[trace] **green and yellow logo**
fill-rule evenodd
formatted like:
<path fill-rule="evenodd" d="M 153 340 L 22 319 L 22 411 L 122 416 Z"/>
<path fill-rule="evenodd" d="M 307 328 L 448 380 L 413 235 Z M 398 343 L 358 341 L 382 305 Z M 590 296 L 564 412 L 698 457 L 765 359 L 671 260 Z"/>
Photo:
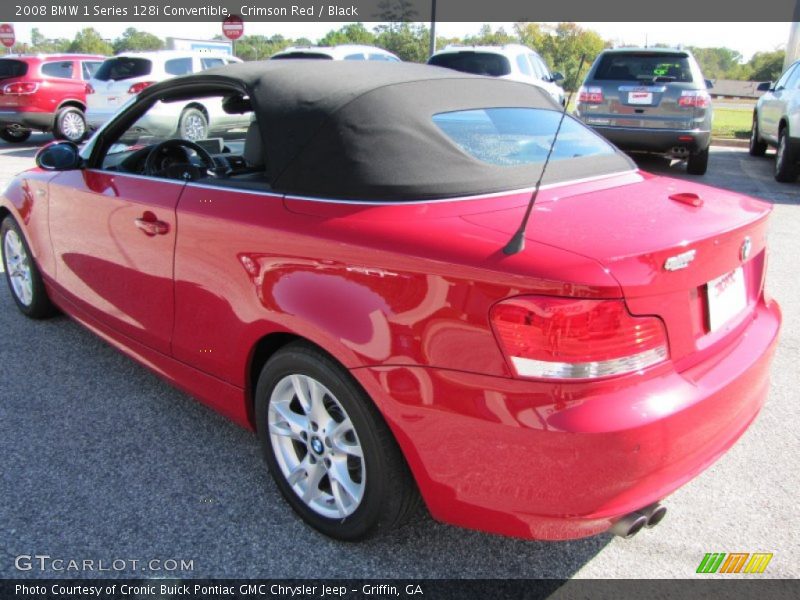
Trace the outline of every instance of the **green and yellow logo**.
<path fill-rule="evenodd" d="M 751 574 L 758 574 L 763 573 L 774 555 L 771 553 L 706 553 L 696 571 L 697 573 L 708 574 L 720 573 L 723 574 L 734 574 L 738 573 Z"/>

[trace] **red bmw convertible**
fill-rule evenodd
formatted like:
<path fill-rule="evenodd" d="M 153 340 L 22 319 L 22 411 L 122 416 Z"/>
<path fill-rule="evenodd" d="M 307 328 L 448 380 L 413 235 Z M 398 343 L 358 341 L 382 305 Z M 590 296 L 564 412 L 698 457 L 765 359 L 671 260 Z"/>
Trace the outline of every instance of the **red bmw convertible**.
<path fill-rule="evenodd" d="M 306 522 L 329 536 L 354 541 L 396 526 L 413 514 L 421 499 L 435 519 L 505 535 L 542 539 L 575 539 L 609 530 L 627 537 L 663 518 L 661 500 L 719 458 L 750 425 L 764 402 L 781 318 L 779 307 L 764 291 L 768 204 L 736 193 L 640 172 L 624 154 L 570 116 L 535 87 L 418 65 L 275 61 L 234 65 L 152 85 L 128 104 L 82 148 L 63 141 L 41 149 L 36 167 L 12 180 L 0 204 L 5 273 L 16 305 L 27 316 L 41 319 L 60 309 L 172 383 L 258 434 L 270 472 L 288 503 Z M 147 129 L 162 103 L 194 103 L 230 116 L 218 137 L 193 142 Z"/>

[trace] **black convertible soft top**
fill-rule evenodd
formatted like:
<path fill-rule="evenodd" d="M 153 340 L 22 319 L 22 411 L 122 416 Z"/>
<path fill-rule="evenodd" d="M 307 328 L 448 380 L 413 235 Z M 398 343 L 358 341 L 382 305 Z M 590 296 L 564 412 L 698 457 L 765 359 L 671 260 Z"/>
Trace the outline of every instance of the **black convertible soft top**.
<path fill-rule="evenodd" d="M 230 84 L 243 88 L 250 97 L 262 135 L 272 190 L 294 195 L 363 200 L 408 200 L 455 197 L 533 187 L 539 175 L 540 165 L 502 166 L 489 164 L 468 155 L 437 127 L 431 117 L 438 113 L 492 107 L 526 107 L 561 110 L 543 90 L 527 84 L 472 75 L 424 65 L 376 62 L 296 60 L 241 63 L 176 78 L 146 88 L 141 97 L 159 96 L 177 87 Z M 555 161 L 549 167 L 543 183 L 559 182 L 633 169 L 635 164 L 621 152 L 604 155 Z"/>

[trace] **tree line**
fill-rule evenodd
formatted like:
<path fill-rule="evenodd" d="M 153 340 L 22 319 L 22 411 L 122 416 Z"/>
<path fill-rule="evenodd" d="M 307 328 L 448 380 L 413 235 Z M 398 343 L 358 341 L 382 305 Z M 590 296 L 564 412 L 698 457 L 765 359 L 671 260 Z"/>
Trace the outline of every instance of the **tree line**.
<path fill-rule="evenodd" d="M 484 25 L 477 34 L 458 38 L 437 37 L 437 49 L 451 44 L 466 45 L 495 45 L 511 43 L 520 43 L 536 50 L 554 70 L 562 72 L 566 76 L 565 87 L 573 90 L 598 53 L 613 44 L 593 31 L 569 22 L 552 25 L 520 22 L 513 25 L 512 31 Z M 430 28 L 423 24 L 399 20 L 376 26 L 371 31 L 361 23 L 351 23 L 330 31 L 317 41 L 315 45 L 328 46 L 350 43 L 378 46 L 392 52 L 405 61 L 425 62 L 428 57 Z M 94 28 L 85 28 L 77 32 L 73 39 L 62 38 L 48 39 L 37 28 L 31 29 L 31 43 L 18 43 L 11 50 L 16 53 L 83 53 L 109 55 L 127 51 L 144 51 L 165 49 L 165 41 L 151 33 L 131 27 L 125 30 L 119 38 L 106 40 Z M 785 52 L 779 49 L 755 54 L 745 63 L 740 53 L 729 48 L 712 48 L 690 47 L 707 79 L 731 79 L 757 81 L 775 81 L 781 73 Z M 246 35 L 235 42 L 235 54 L 244 60 L 262 60 L 289 46 L 312 46 L 315 42 L 306 38 L 292 39 L 279 35 Z M 581 55 L 586 57 L 581 76 L 577 73 Z"/>

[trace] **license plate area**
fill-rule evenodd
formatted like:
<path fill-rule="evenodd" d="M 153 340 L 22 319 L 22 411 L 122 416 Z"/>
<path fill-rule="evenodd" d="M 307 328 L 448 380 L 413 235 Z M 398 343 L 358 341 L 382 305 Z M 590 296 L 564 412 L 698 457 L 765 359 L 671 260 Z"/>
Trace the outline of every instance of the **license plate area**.
<path fill-rule="evenodd" d="M 706 286 L 708 313 L 708 322 L 710 332 L 718 331 L 747 308 L 747 295 L 743 269 L 740 267 L 709 282 Z"/>
<path fill-rule="evenodd" d="M 636 91 L 632 91 L 628 93 L 628 103 L 634 105 L 653 105 L 653 92 Z"/>

